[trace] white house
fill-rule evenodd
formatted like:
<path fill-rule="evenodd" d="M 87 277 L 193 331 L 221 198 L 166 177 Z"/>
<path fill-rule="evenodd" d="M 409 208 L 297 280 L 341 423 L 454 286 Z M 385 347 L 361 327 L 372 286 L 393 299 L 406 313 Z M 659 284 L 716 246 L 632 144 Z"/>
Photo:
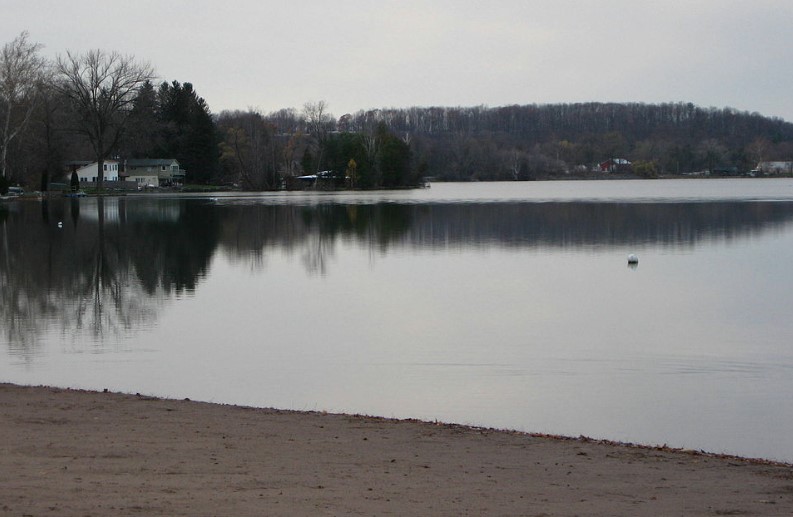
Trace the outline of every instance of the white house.
<path fill-rule="evenodd" d="M 80 182 L 96 182 L 98 177 L 98 162 L 92 162 L 77 169 L 76 172 Z M 106 160 L 103 165 L 103 181 L 108 182 L 117 182 L 119 179 L 119 162 L 114 160 Z"/>
<path fill-rule="evenodd" d="M 793 161 L 769 161 L 765 162 L 760 162 L 755 169 L 758 170 L 765 174 L 793 174 Z"/>
<path fill-rule="evenodd" d="M 125 174 L 127 181 L 134 182 L 141 186 L 156 186 L 181 184 L 184 182 L 185 172 L 180 166 L 179 162 L 175 159 L 130 159 L 125 161 Z"/>

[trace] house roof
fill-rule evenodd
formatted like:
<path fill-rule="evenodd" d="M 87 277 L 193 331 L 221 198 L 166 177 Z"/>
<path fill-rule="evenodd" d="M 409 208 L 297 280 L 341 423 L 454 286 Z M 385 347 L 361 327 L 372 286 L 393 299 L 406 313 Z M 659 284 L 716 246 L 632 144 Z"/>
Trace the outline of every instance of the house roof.
<path fill-rule="evenodd" d="M 767 161 L 758 163 L 758 168 L 767 167 L 788 167 L 793 165 L 793 161 Z"/>
<path fill-rule="evenodd" d="M 82 164 L 80 168 L 87 168 L 99 166 L 97 161 L 85 161 L 83 162 L 79 162 L 79 164 Z M 116 160 L 111 159 L 107 159 L 102 162 L 105 164 L 117 164 L 120 163 Z M 74 162 L 72 163 L 78 164 L 78 162 Z"/>
<path fill-rule="evenodd" d="M 169 166 L 175 162 L 178 164 L 178 161 L 175 159 L 130 159 L 125 161 L 127 166 L 136 167 L 163 166 Z"/>
<path fill-rule="evenodd" d="M 96 162 L 89 160 L 72 160 L 70 161 L 65 162 L 65 166 L 70 166 L 74 165 L 79 166 L 83 166 L 88 165 Z"/>
<path fill-rule="evenodd" d="M 628 160 L 623 158 L 611 158 L 603 162 L 601 162 L 601 165 L 611 163 L 617 165 L 629 165 L 632 163 Z"/>

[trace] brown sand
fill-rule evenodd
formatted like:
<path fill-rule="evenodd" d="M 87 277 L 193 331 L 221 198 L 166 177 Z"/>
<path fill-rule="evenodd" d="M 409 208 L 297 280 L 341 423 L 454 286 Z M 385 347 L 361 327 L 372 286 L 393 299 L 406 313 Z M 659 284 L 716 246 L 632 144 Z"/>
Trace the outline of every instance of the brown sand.
<path fill-rule="evenodd" d="M 355 416 L 256 409 L 128 395 L 0 385 L 0 516 L 209 515 L 237 516 L 256 515 L 582 515 L 793 515 L 793 466 L 676 451 L 632 447 L 581 440 L 562 439 L 450 425 Z"/>

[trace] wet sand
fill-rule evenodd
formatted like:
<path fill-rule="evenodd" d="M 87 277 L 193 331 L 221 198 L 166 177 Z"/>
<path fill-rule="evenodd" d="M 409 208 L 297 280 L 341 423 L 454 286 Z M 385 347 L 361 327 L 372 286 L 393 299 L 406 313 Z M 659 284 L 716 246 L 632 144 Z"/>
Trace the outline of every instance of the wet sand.
<path fill-rule="evenodd" d="M 686 515 L 793 515 L 793 465 L 575 439 L 564 439 L 452 425 L 357 416 L 259 409 L 131 395 L 0 384 L 0 515 L 26 516 L 185 515 L 515 515 L 538 516 L 597 515 L 653 516 Z"/>

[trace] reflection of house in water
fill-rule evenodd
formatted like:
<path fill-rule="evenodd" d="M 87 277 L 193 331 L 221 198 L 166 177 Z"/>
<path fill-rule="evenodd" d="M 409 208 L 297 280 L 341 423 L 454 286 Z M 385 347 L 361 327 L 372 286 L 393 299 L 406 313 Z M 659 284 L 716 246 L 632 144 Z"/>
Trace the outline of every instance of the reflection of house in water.
<path fill-rule="evenodd" d="M 158 200 L 138 199 L 130 200 L 123 197 L 109 197 L 90 201 L 102 206 L 104 224 L 118 224 L 122 222 L 158 222 L 177 223 L 183 212 L 183 204 L 176 200 Z M 98 210 L 88 206 L 83 206 L 80 212 L 80 218 L 89 221 L 98 221 L 99 217 Z"/>

